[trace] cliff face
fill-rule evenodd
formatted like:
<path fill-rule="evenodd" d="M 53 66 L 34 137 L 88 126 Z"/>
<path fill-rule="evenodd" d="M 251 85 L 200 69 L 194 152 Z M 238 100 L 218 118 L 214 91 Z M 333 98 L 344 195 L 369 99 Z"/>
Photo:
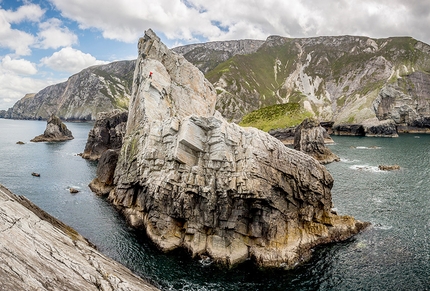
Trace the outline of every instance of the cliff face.
<path fill-rule="evenodd" d="M 231 41 L 219 41 L 187 45 L 174 48 L 172 50 L 177 53 L 182 55 L 197 67 L 205 74 L 216 67 L 219 64 L 227 60 L 236 55 L 243 55 L 255 53 L 264 42 L 261 40 L 233 40 Z"/>
<path fill-rule="evenodd" d="M 254 128 L 242 128 L 235 124 L 230 124 L 215 110 L 216 94 L 214 89 L 199 70 L 182 57 L 167 49 L 150 29 L 139 42 L 139 53 L 134 78 L 134 84 L 125 136 L 115 172 L 115 189 L 110 192 L 108 199 L 119 208 L 133 226 L 144 229 L 152 240 L 163 250 L 171 250 L 180 247 L 188 249 L 192 255 L 208 255 L 218 262 L 233 264 L 252 258 L 260 265 L 291 267 L 309 254 L 312 247 L 318 244 L 345 239 L 356 233 L 366 225 L 348 216 L 339 216 L 331 212 L 332 205 L 331 196 L 332 178 L 325 168 L 314 159 L 303 153 L 287 148 L 277 139 Z"/>
<path fill-rule="evenodd" d="M 133 274 L 130 270 L 98 252 L 89 242 L 73 229 L 52 217 L 25 198 L 16 196 L 0 184 L 0 279 L 0 289 L 10 291 L 33 290 L 68 290 L 72 291 L 93 290 L 121 290 L 126 291 L 159 290 Z"/>
<path fill-rule="evenodd" d="M 36 94 L 28 94 L 14 105 L 6 114 L 6 118 L 19 119 L 48 119 L 53 113 L 64 120 L 96 120 L 97 113 L 109 111 L 119 108 L 123 109 L 127 109 L 131 92 L 131 84 L 135 61 L 122 61 L 103 65 L 90 67 L 72 76 L 65 82 L 47 87 Z"/>
<path fill-rule="evenodd" d="M 430 46 L 411 38 L 399 38 L 373 39 L 365 37 L 346 36 L 294 39 L 271 35 L 257 50 L 246 55 L 236 55 L 221 63 L 206 72 L 206 76 L 215 87 L 218 93 L 217 108 L 227 119 L 238 122 L 245 114 L 265 106 L 286 102 L 298 103 L 320 120 L 332 121 L 337 125 L 350 125 L 368 123 L 365 127 L 385 124 L 388 120 L 396 126 L 427 127 L 430 114 L 430 109 L 425 107 L 425 99 L 429 97 L 430 85 L 428 81 L 428 73 L 430 69 Z M 203 63 L 203 59 L 196 60 L 185 53 L 185 57 L 195 64 Z"/>

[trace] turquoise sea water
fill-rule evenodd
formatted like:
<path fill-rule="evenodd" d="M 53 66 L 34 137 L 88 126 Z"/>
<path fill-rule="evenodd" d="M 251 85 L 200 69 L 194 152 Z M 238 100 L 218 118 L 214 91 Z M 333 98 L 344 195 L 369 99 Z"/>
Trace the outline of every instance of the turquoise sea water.
<path fill-rule="evenodd" d="M 326 165 L 336 181 L 332 191 L 334 206 L 340 214 L 350 214 L 361 220 L 370 221 L 373 226 L 362 233 L 347 241 L 315 248 L 312 259 L 292 271 L 256 269 L 249 261 L 231 270 L 222 269 L 207 262 L 190 259 L 188 255 L 181 251 L 165 254 L 160 252 L 142 235 L 129 228 L 121 217 L 109 203 L 93 194 L 87 186 L 95 175 L 96 165 L 76 155 L 83 151 L 92 123 L 65 123 L 75 136 L 75 140 L 59 143 L 31 143 L 30 139 L 44 132 L 46 121 L 25 121 L 0 119 L 0 182 L 16 194 L 25 196 L 49 213 L 75 228 L 97 246 L 100 251 L 129 267 L 137 274 L 149 280 L 164 290 L 430 290 L 430 135 L 402 135 L 398 138 L 333 137 L 335 144 L 330 146 L 331 150 L 341 157 L 341 162 Z M 380 164 L 400 164 L 401 171 L 383 172 L 376 167 Z M 68 187 L 78 188 L 80 192 L 76 194 L 69 194 Z M 33 177 L 30 172 L 39 172 L 41 177 Z M 17 145 L 16 141 L 24 141 L 25 145 Z"/>

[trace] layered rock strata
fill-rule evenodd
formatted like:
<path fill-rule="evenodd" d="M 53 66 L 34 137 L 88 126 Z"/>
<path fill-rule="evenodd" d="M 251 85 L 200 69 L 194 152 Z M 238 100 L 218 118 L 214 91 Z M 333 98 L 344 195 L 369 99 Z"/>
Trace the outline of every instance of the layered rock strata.
<path fill-rule="evenodd" d="M 251 258 L 260 266 L 292 267 L 310 254 L 310 249 L 316 245 L 346 239 L 364 228 L 366 224 L 347 216 L 338 216 L 332 212 L 331 189 L 334 182 L 329 172 L 314 159 L 305 154 L 286 147 L 277 139 L 255 128 L 242 128 L 235 124 L 229 123 L 215 110 L 216 94 L 214 89 L 199 70 L 182 57 L 169 50 L 152 31 L 148 30 L 139 42 L 139 54 L 135 71 L 133 89 L 125 137 L 115 172 L 115 189 L 110 192 L 108 199 L 119 208 L 133 226 L 144 230 L 157 246 L 166 251 L 181 247 L 189 250 L 193 256 L 208 255 L 217 262 L 232 265 Z"/>
<path fill-rule="evenodd" d="M 341 160 L 338 156 L 332 153 L 330 149 L 325 146 L 325 141 L 326 131 L 320 124 L 317 120 L 313 119 L 306 119 L 295 129 L 294 144 L 294 148 L 307 154 L 313 157 L 321 163 L 325 164 Z"/>
<path fill-rule="evenodd" d="M 109 149 L 119 150 L 121 148 L 125 131 L 128 115 L 128 111 L 118 110 L 119 109 L 111 111 L 99 113 L 93 128 L 89 131 L 87 142 L 82 157 L 86 159 L 94 160 L 98 160 L 105 151 Z"/>
<path fill-rule="evenodd" d="M 97 251 L 89 242 L 73 229 L 52 217 L 23 197 L 14 195 L 7 189 L 0 184 L 0 289 L 9 291 L 34 290 L 42 291 L 47 290 L 91 291 L 102 290 L 121 290 L 126 291 L 159 290 L 135 275 L 128 269 Z"/>
<path fill-rule="evenodd" d="M 47 126 L 43 134 L 38 136 L 37 136 L 30 141 L 35 142 L 54 142 L 70 140 L 74 138 L 71 131 L 68 129 L 66 125 L 62 122 L 60 118 L 54 115 L 50 115 L 52 116 L 47 120 Z"/>

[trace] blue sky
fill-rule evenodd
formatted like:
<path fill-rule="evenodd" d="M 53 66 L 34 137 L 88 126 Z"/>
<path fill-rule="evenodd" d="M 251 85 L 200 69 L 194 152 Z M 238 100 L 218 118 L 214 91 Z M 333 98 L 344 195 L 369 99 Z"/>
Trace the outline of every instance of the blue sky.
<path fill-rule="evenodd" d="M 35 93 L 49 85 L 65 81 L 71 75 L 89 66 L 118 60 L 133 59 L 137 57 L 137 42 L 147 28 L 151 28 L 157 33 L 165 44 L 170 47 L 191 43 L 220 40 L 243 39 L 265 39 L 270 35 L 280 35 L 288 37 L 309 37 L 325 35 L 360 35 L 378 38 L 394 36 L 410 36 L 430 44 L 430 1 L 408 0 L 322 0 L 318 1 L 308 0 L 219 0 L 215 1 L 197 0 L 0 0 L 0 109 L 7 109 L 27 93 Z"/>

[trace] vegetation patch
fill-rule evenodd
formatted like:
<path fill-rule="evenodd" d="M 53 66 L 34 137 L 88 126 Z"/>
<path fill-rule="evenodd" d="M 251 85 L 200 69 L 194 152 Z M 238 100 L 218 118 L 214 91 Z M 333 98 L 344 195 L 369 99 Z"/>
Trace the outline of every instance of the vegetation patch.
<path fill-rule="evenodd" d="M 302 122 L 305 118 L 312 117 L 312 113 L 308 112 L 301 107 L 299 103 L 286 103 L 284 104 L 278 104 L 262 108 L 251 112 L 243 117 L 243 118 L 239 125 L 246 127 L 255 127 L 266 132 L 272 129 L 283 128 L 287 127 L 296 126 Z"/>

